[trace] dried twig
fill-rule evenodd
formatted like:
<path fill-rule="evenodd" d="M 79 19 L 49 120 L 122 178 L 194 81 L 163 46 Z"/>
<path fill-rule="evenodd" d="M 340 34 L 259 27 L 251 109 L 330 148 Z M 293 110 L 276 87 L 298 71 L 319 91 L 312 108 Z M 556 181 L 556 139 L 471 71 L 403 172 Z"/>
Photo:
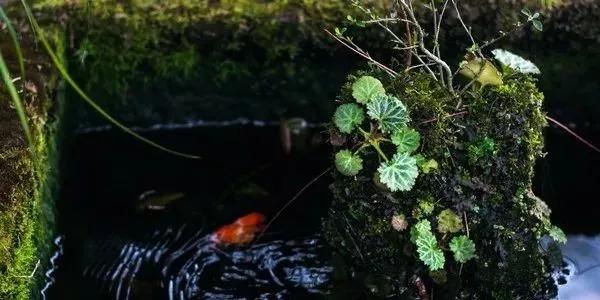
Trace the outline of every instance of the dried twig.
<path fill-rule="evenodd" d="M 551 117 L 547 116 L 545 116 L 545 118 L 556 125 L 560 128 L 564 130 L 569 134 L 587 146 L 595 151 L 600 153 L 600 148 L 597 147 L 592 144 L 580 136 L 570 129 L 565 125 Z"/>
<path fill-rule="evenodd" d="M 460 11 L 457 5 L 455 0 L 452 0 L 453 5 L 457 14 L 457 17 L 471 41 L 473 46 L 474 47 L 477 54 L 482 58 L 484 58 L 484 57 L 473 36 L 472 35 L 471 30 L 464 22 L 461 16 Z"/>
<path fill-rule="evenodd" d="M 443 117 L 445 120 L 445 118 L 449 118 L 451 117 L 463 115 L 467 113 L 467 111 L 458 111 L 460 112 L 453 113 L 449 115 Z M 426 120 L 419 123 L 420 125 L 425 124 L 427 124 L 435 121 L 439 119 L 437 118 L 432 118 L 427 120 Z"/>
<path fill-rule="evenodd" d="M 398 76 L 398 73 L 381 63 L 372 58 L 368 54 L 363 51 L 360 51 L 351 46 L 326 29 L 324 29 L 325 32 L 331 36 L 337 41 L 343 45 L 357 54 L 370 61 L 380 68 L 387 72 L 390 76 L 394 77 Z"/>
<path fill-rule="evenodd" d="M 262 230 L 253 243 L 254 245 L 262 237 L 267 230 L 272 224 L 282 213 L 284 211 L 298 198 L 303 194 L 305 190 L 311 186 L 330 171 L 332 170 L 332 166 L 330 166 L 310 181 L 301 189 L 286 203 L 281 207 L 271 219 Z"/>
<path fill-rule="evenodd" d="M 413 21 L 416 25 L 414 26 L 416 30 L 419 43 L 420 49 L 427 57 L 429 59 L 439 64 L 444 70 L 446 74 L 446 86 L 448 90 L 452 93 L 454 92 L 453 83 L 452 72 L 450 68 L 447 63 L 426 48 L 424 39 L 425 37 L 425 33 L 423 29 L 420 25 L 414 13 L 414 9 L 412 6 L 412 0 L 402 0 L 400 2 L 404 8 L 407 14 Z"/>

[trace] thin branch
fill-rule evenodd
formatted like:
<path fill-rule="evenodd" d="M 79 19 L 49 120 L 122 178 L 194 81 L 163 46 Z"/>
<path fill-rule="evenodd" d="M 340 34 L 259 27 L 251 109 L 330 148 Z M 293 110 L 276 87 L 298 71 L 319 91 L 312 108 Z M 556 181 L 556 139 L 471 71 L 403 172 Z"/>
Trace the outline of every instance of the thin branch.
<path fill-rule="evenodd" d="M 468 238 L 469 236 L 469 231 L 468 222 L 467 218 L 466 211 L 463 211 L 464 220 L 464 224 L 466 229 L 466 234 Z"/>
<path fill-rule="evenodd" d="M 412 45 L 414 46 L 398 47 L 394 47 L 395 50 L 410 50 L 415 49 L 419 47 L 418 45 Z"/>
<path fill-rule="evenodd" d="M 479 51 L 497 42 L 507 36 L 515 32 L 520 30 L 528 24 L 530 22 L 522 23 L 518 22 L 514 28 L 509 31 L 505 32 L 501 32 L 500 36 L 497 37 L 491 40 L 484 42 L 482 46 L 479 47 Z"/>
<path fill-rule="evenodd" d="M 457 14 L 457 17 L 471 41 L 476 50 L 478 55 L 482 58 L 484 58 L 480 48 L 477 45 L 476 41 L 475 41 L 473 35 L 472 37 L 471 29 L 467 27 L 462 18 L 458 7 L 455 0 L 452 0 L 453 5 Z"/>
<path fill-rule="evenodd" d="M 368 24 L 374 23 L 393 22 L 391 23 L 402 22 L 404 23 L 415 24 L 411 21 L 406 19 L 396 18 L 380 18 L 382 19 L 378 19 L 363 21 L 363 23 Z"/>
<path fill-rule="evenodd" d="M 311 186 L 330 171 L 332 170 L 332 166 L 330 166 L 310 181 L 295 194 L 293 198 L 292 198 L 279 209 L 270 221 L 266 225 L 262 230 L 253 243 L 253 244 L 257 242 L 263 236 L 266 231 L 272 224 L 282 213 L 284 211 L 298 198 L 303 194 L 305 190 Z"/>
<path fill-rule="evenodd" d="M 434 0 L 430 0 L 430 8 L 432 11 L 433 20 L 434 28 L 434 38 L 433 42 L 434 44 L 433 48 L 433 52 L 436 56 L 440 57 L 439 52 L 437 49 L 439 49 L 439 44 L 437 39 L 438 33 L 437 31 L 438 29 L 436 25 L 438 23 L 437 18 L 437 10 L 435 6 Z M 444 75 L 442 67 L 438 64 L 438 72 L 440 75 L 440 79 L 444 84 Z"/>
<path fill-rule="evenodd" d="M 326 29 L 324 29 L 325 32 L 331 36 L 337 41 L 343 45 L 357 54 L 370 61 L 385 71 L 391 76 L 393 77 L 397 77 L 398 73 L 386 66 L 370 57 L 370 55 L 355 49 L 339 38 Z"/>
<path fill-rule="evenodd" d="M 406 69 L 406 71 L 410 71 L 410 70 L 422 67 L 429 66 L 433 66 L 438 64 L 435 63 L 424 63 L 426 64 L 421 64 L 412 66 Z"/>
<path fill-rule="evenodd" d="M 418 30 L 419 40 L 419 45 L 422 52 L 430 59 L 434 61 L 440 65 L 445 69 L 446 73 L 446 77 L 447 87 L 452 93 L 454 92 L 452 78 L 452 72 L 448 64 L 432 53 L 425 47 L 424 36 L 426 35 L 420 25 L 415 25 L 416 29 Z M 412 7 L 412 1 L 409 1 L 409 4 L 406 4 L 405 0 L 399 1 L 405 8 L 405 10 L 413 21 L 418 24 L 416 16 L 414 15 L 414 11 Z"/>
<path fill-rule="evenodd" d="M 584 144 L 595 151 L 600 153 L 600 148 L 597 147 L 592 144 L 580 136 L 570 129 L 565 125 L 558 121 L 548 116 L 545 116 L 545 118 L 567 132 L 567 133 L 571 135 Z"/>
<path fill-rule="evenodd" d="M 460 112 L 453 113 L 446 116 L 442 117 L 443 119 L 452 117 L 457 116 L 463 115 L 469 112 L 465 111 L 458 111 Z M 425 124 L 431 123 L 438 120 L 438 118 L 433 118 L 426 120 L 419 123 L 420 125 Z"/>

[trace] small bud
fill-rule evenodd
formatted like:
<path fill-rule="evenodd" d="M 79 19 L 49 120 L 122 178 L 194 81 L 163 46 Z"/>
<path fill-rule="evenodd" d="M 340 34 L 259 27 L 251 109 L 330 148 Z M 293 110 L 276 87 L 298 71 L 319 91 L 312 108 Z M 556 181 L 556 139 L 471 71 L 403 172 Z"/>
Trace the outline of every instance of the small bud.
<path fill-rule="evenodd" d="M 407 222 L 405 217 L 404 214 L 393 215 L 391 223 L 393 228 L 398 231 L 404 231 L 408 226 L 408 222 Z"/>

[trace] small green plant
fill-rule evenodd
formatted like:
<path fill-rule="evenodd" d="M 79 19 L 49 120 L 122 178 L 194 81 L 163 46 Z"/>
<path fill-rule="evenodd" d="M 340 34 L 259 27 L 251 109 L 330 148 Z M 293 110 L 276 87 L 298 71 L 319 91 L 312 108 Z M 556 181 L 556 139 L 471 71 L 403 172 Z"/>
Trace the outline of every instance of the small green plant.
<path fill-rule="evenodd" d="M 488 156 L 494 155 L 497 153 L 497 149 L 496 142 L 492 139 L 488 137 L 483 137 L 485 138 L 479 140 L 472 144 L 468 146 L 467 150 L 470 163 L 474 164 L 481 159 Z"/>
<path fill-rule="evenodd" d="M 434 234 L 431 230 L 431 223 L 427 220 L 421 220 L 411 228 L 411 240 L 417 247 L 417 252 L 420 260 L 432 271 L 443 269 L 445 262 L 445 257 L 443 252 L 439 246 Z"/>
<path fill-rule="evenodd" d="M 438 224 L 437 229 L 440 233 L 444 234 L 449 233 L 456 233 L 462 229 L 462 222 L 459 216 L 454 213 L 451 209 L 446 209 L 441 211 L 437 217 Z"/>
<path fill-rule="evenodd" d="M 450 249 L 453 253 L 455 260 L 460 263 L 465 263 L 469 260 L 476 257 L 475 252 L 475 244 L 470 238 L 465 235 L 455 236 L 449 243 Z"/>
<path fill-rule="evenodd" d="M 361 156 L 367 148 L 373 148 L 379 155 L 381 162 L 377 170 L 379 181 L 392 191 L 407 191 L 412 188 L 419 173 L 418 158 L 412 154 L 420 147 L 420 135 L 415 129 L 408 127 L 410 119 L 407 109 L 400 99 L 386 94 L 383 84 L 376 78 L 369 76 L 361 76 L 352 85 L 352 97 L 356 103 L 346 103 L 339 106 L 334 113 L 333 122 L 339 131 L 346 134 L 356 133 L 362 140 L 355 151 L 347 149 L 340 150 L 335 156 L 335 164 L 338 171 L 342 174 L 348 176 L 355 176 L 363 169 Z M 395 151 L 392 156 L 386 155 L 382 149 L 382 143 L 387 143 L 395 146 Z M 370 127 L 368 131 L 361 127 L 365 121 L 364 107 L 370 120 Z M 425 167 L 429 173 L 434 167 L 430 160 Z"/>

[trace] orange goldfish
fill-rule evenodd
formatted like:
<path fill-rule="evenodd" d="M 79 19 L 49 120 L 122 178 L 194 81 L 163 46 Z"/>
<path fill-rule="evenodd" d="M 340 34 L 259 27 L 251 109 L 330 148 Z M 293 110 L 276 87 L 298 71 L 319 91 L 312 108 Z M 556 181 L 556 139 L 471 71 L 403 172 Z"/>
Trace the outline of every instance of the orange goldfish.
<path fill-rule="evenodd" d="M 225 225 L 219 228 L 212 234 L 211 239 L 214 243 L 225 245 L 245 245 L 252 241 L 257 233 L 261 231 L 264 226 L 264 222 L 266 218 L 262 213 L 253 212 L 239 218 L 233 223 Z"/>

